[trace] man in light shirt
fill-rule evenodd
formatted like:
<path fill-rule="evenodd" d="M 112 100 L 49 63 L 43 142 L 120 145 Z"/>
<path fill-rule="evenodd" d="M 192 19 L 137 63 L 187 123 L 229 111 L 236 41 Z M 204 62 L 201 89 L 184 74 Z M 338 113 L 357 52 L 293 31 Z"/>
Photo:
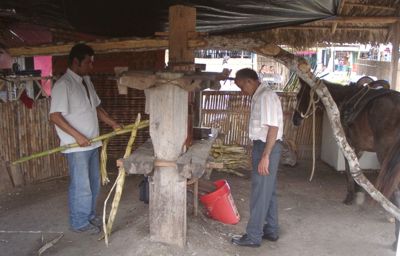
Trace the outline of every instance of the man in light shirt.
<path fill-rule="evenodd" d="M 246 232 L 243 236 L 232 239 L 232 243 L 239 246 L 259 247 L 263 238 L 270 241 L 277 241 L 279 237 L 279 233 L 276 190 L 276 178 L 281 152 L 282 146 L 280 142 L 283 134 L 283 117 L 281 103 L 279 98 L 276 93 L 266 86 L 260 86 L 260 82 L 256 72 L 247 68 L 239 70 L 236 74 L 235 82 L 244 94 L 252 96 L 251 112 L 249 123 L 249 137 L 253 141 L 252 160 L 253 168 L 251 182 L 252 182 L 250 204 L 250 217 L 247 225 Z"/>
<path fill-rule="evenodd" d="M 50 119 L 56 126 L 56 130 L 62 145 L 70 144 L 76 142 L 81 146 L 65 150 L 69 168 L 70 180 L 68 199 L 69 203 L 70 223 L 72 231 L 79 232 L 87 232 L 93 234 L 100 232 L 101 220 L 95 213 L 97 197 L 100 189 L 99 158 L 98 149 L 101 145 L 101 142 L 91 143 L 90 139 L 99 136 L 99 126 L 98 119 L 106 123 L 114 129 L 120 128 L 120 125 L 110 117 L 100 105 L 100 100 L 88 75 L 93 67 L 93 60 L 94 52 L 92 48 L 84 44 L 78 44 L 71 48 L 68 60 L 69 67 L 66 72 L 56 83 L 52 90 L 51 97 Z"/>

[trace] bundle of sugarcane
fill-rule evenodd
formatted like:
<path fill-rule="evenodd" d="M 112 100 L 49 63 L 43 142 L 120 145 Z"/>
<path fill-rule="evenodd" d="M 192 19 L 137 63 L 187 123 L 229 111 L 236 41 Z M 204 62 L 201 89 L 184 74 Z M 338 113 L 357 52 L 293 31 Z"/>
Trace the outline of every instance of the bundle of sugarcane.
<path fill-rule="evenodd" d="M 126 173 L 124 167 L 120 165 L 118 175 L 115 182 L 110 191 L 105 201 L 103 209 L 103 227 L 105 242 L 108 247 L 108 237 L 111 233 L 113 224 L 118 208 L 124 185 Z M 133 144 L 135 140 L 137 134 L 137 130 L 140 125 L 140 119 L 141 117 L 139 113 L 134 125 L 131 130 L 131 135 L 127 145 L 124 157 L 125 158 L 129 157 L 131 153 Z M 106 212 L 107 204 L 108 200 L 112 193 L 115 188 L 114 200 L 113 200 L 109 217 L 106 224 Z"/>
<path fill-rule="evenodd" d="M 125 134 L 132 131 L 132 129 L 141 129 L 149 126 L 149 121 L 145 120 L 137 124 L 133 124 L 127 125 L 122 128 L 100 136 L 94 138 L 89 141 L 92 143 L 99 141 L 103 141 L 103 144 L 101 154 L 101 166 L 100 164 L 101 180 L 103 185 L 106 185 L 109 181 L 106 168 L 107 158 L 107 146 L 110 138 L 119 135 Z M 76 143 L 66 145 L 62 146 L 49 150 L 38 153 L 33 154 L 29 156 L 23 157 L 11 163 L 14 165 L 33 159 L 50 155 L 51 154 L 63 151 L 72 148 L 78 147 L 80 146 Z"/>
<path fill-rule="evenodd" d="M 249 157 L 245 150 L 242 146 L 228 145 L 224 145 L 217 143 L 212 146 L 211 154 L 216 162 L 223 162 L 225 168 L 221 169 L 215 169 L 218 171 L 225 172 L 233 174 L 240 176 L 245 176 L 245 175 L 237 171 L 238 169 L 249 170 L 250 168 L 250 164 Z"/>

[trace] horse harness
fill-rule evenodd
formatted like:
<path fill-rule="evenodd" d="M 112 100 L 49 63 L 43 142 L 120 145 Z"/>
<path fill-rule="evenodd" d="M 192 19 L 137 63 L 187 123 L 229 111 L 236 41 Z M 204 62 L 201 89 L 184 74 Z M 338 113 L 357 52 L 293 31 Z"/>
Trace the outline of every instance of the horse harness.
<path fill-rule="evenodd" d="M 345 101 L 338 107 L 341 114 L 341 122 L 343 126 L 349 127 L 369 103 L 375 99 L 390 93 L 391 90 L 380 87 L 373 87 L 368 85 L 362 87 L 358 92 Z"/>

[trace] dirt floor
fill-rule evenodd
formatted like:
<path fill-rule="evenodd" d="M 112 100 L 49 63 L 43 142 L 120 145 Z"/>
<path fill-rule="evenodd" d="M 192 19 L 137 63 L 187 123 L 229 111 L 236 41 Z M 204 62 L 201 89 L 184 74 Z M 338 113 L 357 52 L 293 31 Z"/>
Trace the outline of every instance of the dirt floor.
<path fill-rule="evenodd" d="M 341 203 L 345 196 L 345 176 L 318 162 L 316 176 L 312 182 L 307 182 L 311 162 L 301 162 L 295 167 L 280 167 L 278 193 L 281 234 L 278 242 L 263 242 L 260 248 L 241 248 L 230 244 L 231 236 L 244 232 L 249 214 L 248 207 L 249 201 L 250 179 L 214 172 L 211 177 L 212 180 L 226 178 L 231 186 L 232 194 L 241 216 L 241 221 L 236 225 L 225 225 L 207 218 L 202 212 L 196 217 L 191 216 L 192 202 L 192 195 L 188 194 L 187 246 L 183 249 L 150 241 L 148 228 L 148 206 L 138 200 L 138 185 L 142 177 L 128 176 L 109 247 L 105 246 L 104 241 L 98 241 L 98 236 L 72 233 L 68 228 L 67 192 L 68 178 L 60 179 L 19 189 L 0 196 L 0 255 L 22 256 L 27 255 L 38 255 L 38 249 L 47 242 L 59 236 L 59 232 L 64 235 L 54 246 L 45 251 L 42 255 L 113 255 L 192 255 L 228 255 L 309 256 L 341 255 L 364 256 L 377 256 L 396 255 L 390 248 L 394 238 L 394 224 L 388 222 L 388 216 L 378 204 L 367 203 L 362 206 L 347 206 Z M 101 203 L 103 202 L 110 185 L 102 189 Z M 25 231 L 18 233 L 5 233 L 5 231 Z"/>

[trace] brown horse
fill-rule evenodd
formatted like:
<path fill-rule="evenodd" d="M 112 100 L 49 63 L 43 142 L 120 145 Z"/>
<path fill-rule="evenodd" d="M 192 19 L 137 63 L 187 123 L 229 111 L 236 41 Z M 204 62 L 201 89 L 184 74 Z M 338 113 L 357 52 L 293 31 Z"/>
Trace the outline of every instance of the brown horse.
<path fill-rule="evenodd" d="M 323 81 L 339 109 L 341 117 L 341 121 L 347 139 L 357 155 L 360 155 L 363 151 L 376 152 L 378 160 L 382 166 L 377 179 L 376 187 L 399 208 L 400 204 L 400 192 L 399 188 L 400 178 L 400 93 L 386 88 L 388 83 L 384 81 L 372 81 L 373 87 L 356 84 L 344 86 Z M 301 87 L 297 95 L 297 106 L 293 116 L 293 121 L 294 125 L 300 125 L 308 108 L 310 99 L 310 88 L 304 81 L 300 80 Z M 353 202 L 354 196 L 356 189 L 356 185 L 349 172 L 348 164 L 346 164 L 347 182 L 347 196 L 343 203 L 350 204 Z M 398 233 L 398 221 L 396 221 L 396 237 Z M 381 89 L 376 89 L 380 87 L 384 87 Z"/>

